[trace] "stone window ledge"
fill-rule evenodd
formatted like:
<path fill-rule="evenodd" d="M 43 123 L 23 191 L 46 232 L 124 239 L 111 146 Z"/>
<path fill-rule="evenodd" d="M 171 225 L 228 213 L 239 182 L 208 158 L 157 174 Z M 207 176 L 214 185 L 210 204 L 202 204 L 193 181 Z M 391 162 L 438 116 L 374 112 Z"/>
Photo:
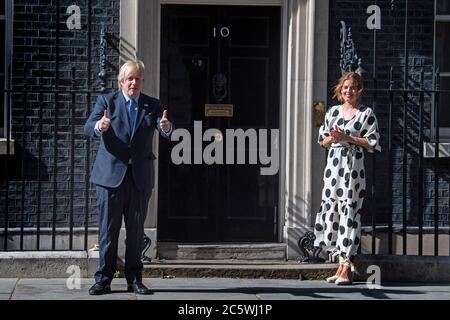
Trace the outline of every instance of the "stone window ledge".
<path fill-rule="evenodd" d="M 435 143 L 431 142 L 425 142 L 424 144 L 423 153 L 423 157 L 426 158 L 434 158 L 435 156 Z M 444 143 L 439 143 L 438 150 L 439 148 L 439 158 L 449 158 L 450 156 L 450 143 L 448 142 L 442 142 Z"/>
<path fill-rule="evenodd" d="M 7 153 L 7 139 L 5 138 L 0 138 L 0 155 L 6 155 Z M 9 140 L 10 145 L 10 149 L 9 151 L 10 155 L 14 155 L 15 151 L 14 147 L 15 145 L 15 141 L 12 139 Z"/>

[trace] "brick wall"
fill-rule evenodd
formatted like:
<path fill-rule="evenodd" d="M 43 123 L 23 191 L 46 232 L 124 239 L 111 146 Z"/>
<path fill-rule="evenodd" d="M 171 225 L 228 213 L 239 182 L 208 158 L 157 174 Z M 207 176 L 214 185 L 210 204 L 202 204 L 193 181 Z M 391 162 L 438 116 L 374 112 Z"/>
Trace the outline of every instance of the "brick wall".
<path fill-rule="evenodd" d="M 360 1 L 330 0 L 330 7 L 328 80 L 329 78 L 329 107 L 337 103 L 331 99 L 332 88 L 340 75 L 340 20 L 344 21 L 351 31 L 358 55 L 362 60 L 364 84 L 366 88 L 389 88 L 389 77 L 391 65 L 394 69 L 394 88 L 404 88 L 405 66 L 408 70 L 407 89 L 420 88 L 420 72 L 424 71 L 424 88 L 432 89 L 433 58 L 434 0 L 409 0 L 408 21 L 408 63 L 405 65 L 405 1 Z M 374 93 L 367 90 L 362 102 L 374 107 L 379 123 L 383 151 L 374 156 L 366 155 L 366 167 L 368 171 L 368 193 L 371 194 L 370 186 L 374 185 L 374 198 L 368 197 L 365 202 L 363 220 L 370 225 L 373 216 L 377 224 L 389 221 L 391 211 L 394 222 L 401 223 L 403 216 L 403 167 L 404 159 L 403 136 L 404 121 L 403 117 L 404 107 L 402 94 L 396 96 L 393 108 L 392 153 L 388 153 L 389 99 L 388 93 Z M 408 225 L 417 225 L 418 218 L 419 178 L 418 164 L 419 158 L 419 94 L 410 94 L 407 99 L 406 142 L 406 208 Z M 431 226 L 434 222 L 434 169 L 433 160 L 424 159 L 424 176 L 423 193 L 425 226 Z M 440 226 L 449 226 L 449 160 L 443 158 L 440 162 L 439 198 Z M 381 8 L 381 28 L 375 32 L 367 28 L 366 21 L 371 14 L 366 13 L 367 8 L 375 3 Z M 423 125 L 424 141 L 431 141 L 430 135 L 431 117 L 431 94 L 425 94 Z M 389 156 L 392 161 L 392 185 L 388 183 Z"/>
<path fill-rule="evenodd" d="M 57 227 L 68 227 L 72 204 L 74 226 L 83 226 L 85 219 L 86 176 L 90 173 L 99 141 L 92 139 L 89 146 L 86 138 L 83 133 L 83 126 L 99 92 L 92 93 L 88 102 L 88 94 L 75 94 L 75 105 L 72 107 L 72 95 L 67 93 L 44 93 L 40 96 L 32 90 L 58 90 L 62 92 L 72 89 L 81 90 L 99 91 L 101 82 L 98 76 L 100 69 L 99 55 L 100 31 L 103 22 L 105 26 L 107 45 L 107 88 L 115 88 L 119 59 L 118 49 L 119 29 L 119 0 L 91 0 L 91 58 L 88 51 L 88 1 L 75 1 L 81 12 L 81 30 L 68 30 L 66 21 L 70 15 L 65 10 L 75 2 L 61 0 L 59 15 L 59 54 L 56 58 L 56 1 L 46 1 L 14 0 L 14 45 L 12 73 L 12 84 L 16 92 L 13 96 L 12 117 L 12 137 L 15 141 L 16 154 L 9 158 L 9 227 L 20 227 L 23 209 L 24 227 L 32 227 L 37 225 L 40 210 L 40 227 L 52 227 L 54 214 Z M 90 183 L 88 189 L 88 204 L 89 224 L 96 227 L 98 214 L 94 188 Z M 1 177 L 0 225 L 4 226 L 5 216 L 5 156 L 0 161 L 2 166 Z M 56 84 L 56 60 L 59 61 L 59 80 Z M 57 138 L 55 150 L 55 115 L 57 126 Z M 75 68 L 75 82 L 71 80 L 72 68 Z M 38 123 L 42 123 L 42 139 L 40 142 L 40 127 Z M 91 71 L 88 75 L 88 61 L 91 61 Z M 90 162 L 87 169 L 87 152 L 89 152 Z M 23 90 L 28 91 L 25 104 Z M 41 157 L 39 160 L 39 148 L 41 148 Z M 70 200 L 73 191 L 73 204 Z M 40 183 L 38 177 L 40 171 Z"/>

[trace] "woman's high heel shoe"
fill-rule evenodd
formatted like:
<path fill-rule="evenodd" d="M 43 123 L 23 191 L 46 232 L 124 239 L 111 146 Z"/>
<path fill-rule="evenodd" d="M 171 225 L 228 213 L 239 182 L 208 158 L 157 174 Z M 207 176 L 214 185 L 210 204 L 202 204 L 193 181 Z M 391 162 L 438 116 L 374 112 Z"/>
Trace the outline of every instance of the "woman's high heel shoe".
<path fill-rule="evenodd" d="M 343 270 L 343 265 L 345 260 L 341 257 L 339 257 L 339 266 L 337 270 L 335 275 L 327 278 L 326 281 L 329 283 L 333 283 L 339 278 L 341 273 Z"/>
<path fill-rule="evenodd" d="M 339 266 L 337 270 L 336 274 L 330 277 L 326 278 L 326 282 L 330 283 L 334 283 L 340 276 L 340 274 L 342 271 L 342 265 L 339 265 Z"/>
<path fill-rule="evenodd" d="M 338 285 L 348 285 L 352 284 L 353 280 L 353 275 L 351 262 L 347 260 L 343 263 L 342 268 L 338 278 L 335 280 L 335 284 Z"/>

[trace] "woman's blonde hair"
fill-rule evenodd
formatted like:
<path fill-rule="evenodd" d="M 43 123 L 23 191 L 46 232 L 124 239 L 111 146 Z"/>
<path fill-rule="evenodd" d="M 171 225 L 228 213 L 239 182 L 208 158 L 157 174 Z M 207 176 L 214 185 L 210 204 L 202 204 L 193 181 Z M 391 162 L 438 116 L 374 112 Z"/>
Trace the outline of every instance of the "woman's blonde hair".
<path fill-rule="evenodd" d="M 121 83 L 129 73 L 137 72 L 141 74 L 143 79 L 144 78 L 145 68 L 144 64 L 142 61 L 138 60 L 132 61 L 134 60 L 127 60 L 121 67 L 118 74 L 118 87 L 121 88 Z"/>
<path fill-rule="evenodd" d="M 337 85 L 334 88 L 334 93 L 333 98 L 336 98 L 339 102 L 343 103 L 344 102 L 344 98 L 342 96 L 341 92 L 345 81 L 351 79 L 354 81 L 358 91 L 357 90 L 358 100 L 363 91 L 363 84 L 361 75 L 357 73 L 353 72 L 347 72 L 342 75 L 338 81 Z"/>

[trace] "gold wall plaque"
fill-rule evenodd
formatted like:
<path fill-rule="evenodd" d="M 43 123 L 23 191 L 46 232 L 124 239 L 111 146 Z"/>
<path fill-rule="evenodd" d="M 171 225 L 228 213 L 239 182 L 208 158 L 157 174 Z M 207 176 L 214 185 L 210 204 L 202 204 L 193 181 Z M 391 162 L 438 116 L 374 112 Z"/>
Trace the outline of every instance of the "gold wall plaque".
<path fill-rule="evenodd" d="M 233 104 L 205 104 L 205 116 L 208 117 L 233 117 Z"/>
<path fill-rule="evenodd" d="M 326 113 L 326 109 L 325 104 L 323 101 L 315 101 L 313 107 L 314 105 L 314 124 L 316 127 L 320 127 L 323 123 L 325 118 Z"/>

